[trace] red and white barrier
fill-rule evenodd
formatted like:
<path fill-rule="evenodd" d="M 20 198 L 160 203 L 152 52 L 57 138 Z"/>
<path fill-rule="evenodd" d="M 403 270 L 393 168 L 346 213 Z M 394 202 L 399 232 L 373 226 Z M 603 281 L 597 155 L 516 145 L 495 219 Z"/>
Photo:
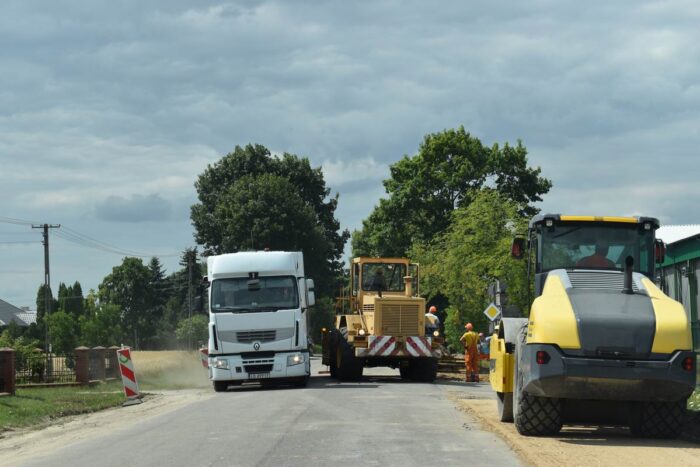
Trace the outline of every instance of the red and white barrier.
<path fill-rule="evenodd" d="M 204 368 L 208 368 L 208 348 L 201 348 L 200 351 L 201 363 Z"/>
<path fill-rule="evenodd" d="M 390 357 L 433 357 L 431 339 L 427 337 L 410 336 L 406 338 L 405 346 L 398 346 L 395 336 L 368 336 L 368 348 L 356 348 L 355 353 L 357 357 L 371 357 L 375 356 Z"/>
<path fill-rule="evenodd" d="M 116 350 L 118 357 L 120 370 L 125 394 L 128 400 L 140 399 L 140 395 L 134 369 L 133 361 L 132 361 L 129 348 L 124 348 Z"/>

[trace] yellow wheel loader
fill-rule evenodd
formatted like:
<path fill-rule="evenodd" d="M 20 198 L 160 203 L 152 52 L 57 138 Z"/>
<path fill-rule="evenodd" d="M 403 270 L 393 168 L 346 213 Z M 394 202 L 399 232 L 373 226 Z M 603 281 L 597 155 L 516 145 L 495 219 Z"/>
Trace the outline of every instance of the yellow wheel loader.
<path fill-rule="evenodd" d="M 652 218 L 540 215 L 530 220 L 527 238 L 515 238 L 511 255 L 528 260 L 528 280 L 534 291 L 528 318 L 502 318 L 492 337 L 490 357 L 490 382 L 497 395 L 500 421 L 514 422 L 520 434 L 532 436 L 550 435 L 558 432 L 564 422 L 585 423 L 608 423 L 628 425 L 634 435 L 646 437 L 671 438 L 678 435 L 686 413 L 686 402 L 696 384 L 696 356 L 693 351 L 689 321 L 682 305 L 666 296 L 653 282 L 656 264 L 663 261 L 664 245 L 654 237 L 660 222 Z"/>
<path fill-rule="evenodd" d="M 361 379 L 364 367 L 386 366 L 399 369 L 402 378 L 416 381 L 431 382 L 436 378 L 438 360 L 443 339 L 438 330 L 431 330 L 427 336 L 425 318 L 426 300 L 418 296 L 418 264 L 412 264 L 406 258 L 379 258 L 359 257 L 353 259 L 350 272 L 350 294 L 347 300 L 349 307 L 336 316 L 334 329 L 324 330 L 322 336 L 322 363 L 329 366 L 331 376 L 347 382 Z"/>

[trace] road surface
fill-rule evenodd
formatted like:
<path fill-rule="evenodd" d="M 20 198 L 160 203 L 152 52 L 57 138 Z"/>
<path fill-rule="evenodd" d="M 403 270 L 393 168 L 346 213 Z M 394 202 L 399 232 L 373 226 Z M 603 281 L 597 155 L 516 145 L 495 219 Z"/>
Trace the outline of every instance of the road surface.
<path fill-rule="evenodd" d="M 300 465 L 464 465 L 520 465 L 518 458 L 496 435 L 483 431 L 471 416 L 456 409 L 456 399 L 489 391 L 486 383 L 469 388 L 463 383 L 445 381 L 429 384 L 402 382 L 395 369 L 367 369 L 364 381 L 357 383 L 339 383 L 326 375 L 319 375 L 320 362 L 316 357 L 312 362 L 312 379 L 305 389 L 242 387 L 205 397 L 167 413 L 140 420 L 136 411 L 132 422 L 120 424 L 112 431 L 99 430 L 54 451 L 23 460 L 19 465 L 38 466 L 159 466 Z M 132 407 L 119 409 L 121 415 Z"/>

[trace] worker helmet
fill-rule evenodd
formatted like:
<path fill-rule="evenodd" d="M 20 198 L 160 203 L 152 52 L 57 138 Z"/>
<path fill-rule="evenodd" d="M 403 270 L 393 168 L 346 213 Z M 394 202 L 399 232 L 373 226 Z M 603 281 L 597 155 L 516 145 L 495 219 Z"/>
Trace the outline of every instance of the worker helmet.
<path fill-rule="evenodd" d="M 429 311 L 431 313 L 436 313 L 437 311 L 437 310 L 436 306 L 430 306 Z"/>
<path fill-rule="evenodd" d="M 474 328 L 473 327 L 471 323 L 467 323 L 465 326 L 465 328 L 469 331 L 470 331 Z"/>
<path fill-rule="evenodd" d="M 481 337 L 485 336 L 484 335 L 484 334 L 480 332 L 479 335 Z"/>

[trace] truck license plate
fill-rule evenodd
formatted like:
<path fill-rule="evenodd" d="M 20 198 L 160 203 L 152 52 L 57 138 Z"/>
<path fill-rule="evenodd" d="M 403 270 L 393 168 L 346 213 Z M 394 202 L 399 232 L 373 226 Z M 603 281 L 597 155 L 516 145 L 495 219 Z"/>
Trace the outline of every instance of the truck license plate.
<path fill-rule="evenodd" d="M 270 378 L 270 373 L 251 373 L 248 375 L 248 379 L 265 379 Z"/>

